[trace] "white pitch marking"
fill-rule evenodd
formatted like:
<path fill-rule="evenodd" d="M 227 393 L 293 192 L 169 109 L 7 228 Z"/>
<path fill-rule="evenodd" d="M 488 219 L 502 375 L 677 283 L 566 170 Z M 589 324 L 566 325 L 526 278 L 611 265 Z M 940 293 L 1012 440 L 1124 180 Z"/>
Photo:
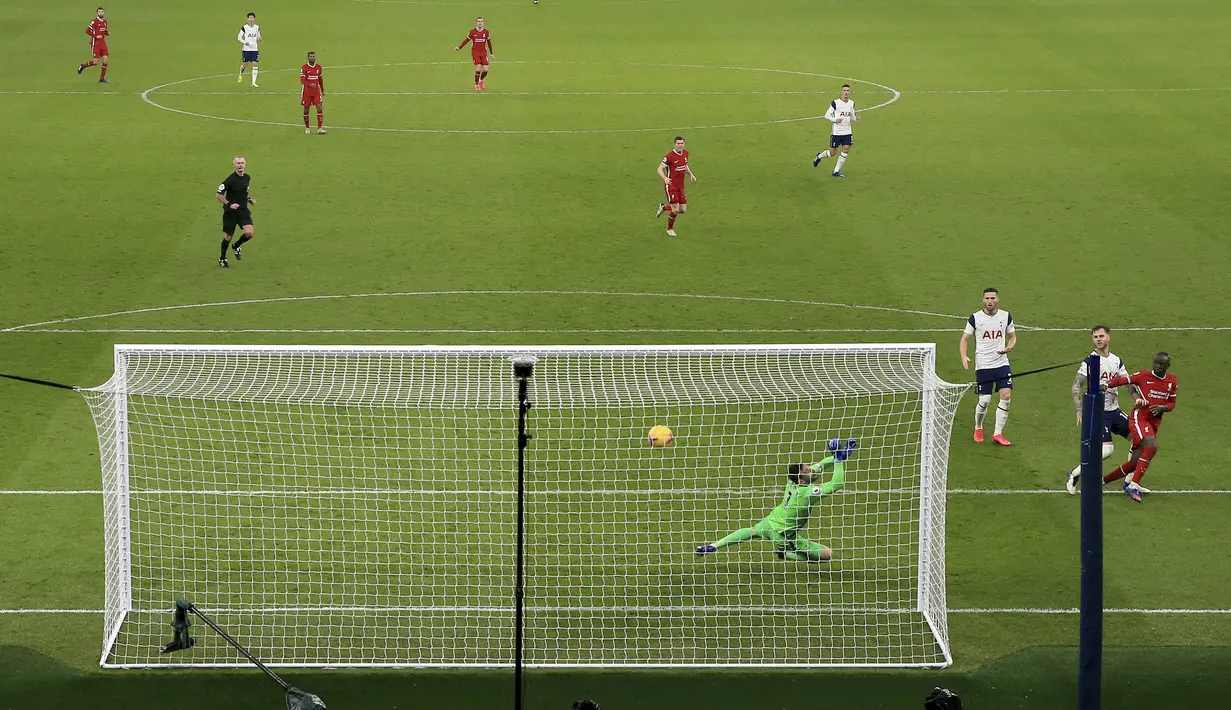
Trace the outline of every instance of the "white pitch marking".
<path fill-rule="evenodd" d="M 582 329 L 342 329 L 177 329 L 40 329 L 16 330 L 11 332 L 33 334 L 45 333 L 102 334 L 350 334 L 568 334 L 805 334 L 838 333 L 949 333 L 955 332 L 954 328 L 940 329 L 917 328 L 913 329 L 688 329 L 684 328 Z M 1075 329 L 1083 332 L 1088 329 Z M 9 332 L 1 328 L 0 332 Z"/>
<path fill-rule="evenodd" d="M 282 612 L 343 611 L 369 612 L 432 611 L 459 613 L 512 613 L 513 607 L 334 607 L 326 606 L 308 608 L 290 607 L 242 609 L 212 609 L 216 613 L 244 613 L 261 614 Z M 743 607 L 735 606 L 719 608 L 709 607 L 604 607 L 582 608 L 570 607 L 534 608 L 535 611 L 691 611 L 695 612 L 710 611 L 774 611 L 780 607 Z M 1203 608 L 1105 608 L 1103 614 L 1164 615 L 1231 615 L 1231 609 Z M 1081 611 L 1076 608 L 962 608 L 947 609 L 949 614 L 1013 614 L 1036 615 L 1077 615 Z M 15 609 L 0 609 L 0 614 L 103 614 L 106 610 L 78 608 L 50 609 L 19 608 Z M 836 611 L 850 613 L 914 613 L 914 610 L 881 610 L 851 609 Z M 167 613 L 169 609 L 135 610 L 130 613 L 160 614 Z M 784 611 L 799 612 L 800 606 L 781 607 Z M 835 612 L 833 608 L 818 607 L 820 611 Z"/>
<path fill-rule="evenodd" d="M 1095 88 L 1045 89 L 963 89 L 941 90 L 901 90 L 903 94 L 910 95 L 996 94 L 1040 94 L 1063 93 L 1156 93 L 1179 92 L 1222 92 L 1231 91 L 1231 87 L 1171 87 L 1167 88 Z"/>
<path fill-rule="evenodd" d="M 688 96 L 732 96 L 755 95 L 805 95 L 809 96 L 822 95 L 829 96 L 833 94 L 832 89 L 823 91 L 539 91 L 502 91 L 487 95 L 494 96 Z M 474 96 L 474 91 L 390 91 L 340 92 L 332 91 L 329 96 Z M 300 95 L 300 92 L 281 92 L 265 91 L 257 93 L 246 91 L 159 91 L 158 95 L 209 96 L 232 95 L 257 96 L 273 96 Z M 132 94 L 140 95 L 139 91 Z"/>
<path fill-rule="evenodd" d="M 223 489 L 201 490 L 167 489 L 135 489 L 130 492 L 135 496 L 190 495 L 248 496 L 297 496 L 305 494 L 356 495 L 405 495 L 438 496 L 461 495 L 457 490 L 409 489 L 376 489 L 299 488 L 295 489 Z M 669 496 L 692 490 L 685 488 L 664 488 L 660 489 L 599 489 L 575 490 L 571 489 L 531 490 L 529 495 L 650 495 Z M 1068 494 L 1065 489 L 948 489 L 947 495 L 1015 495 Z M 734 497 L 767 493 L 780 494 L 781 486 L 753 486 L 704 491 L 708 496 L 727 495 Z M 83 490 L 52 489 L 48 490 L 0 490 L 0 495 L 101 495 L 103 490 Z M 1153 491 L 1149 496 L 1182 495 L 1231 495 L 1231 489 L 1174 489 Z M 917 489 L 860 490 L 848 486 L 840 495 L 917 495 Z M 516 491 L 495 489 L 482 491 L 486 495 L 513 495 Z M 1122 491 L 1104 490 L 1103 495 L 1123 495 Z"/>
<path fill-rule="evenodd" d="M 0 332 L 14 332 L 66 323 L 158 312 L 267 303 L 395 297 L 495 295 L 514 296 L 585 296 L 655 298 L 671 298 L 830 307 L 908 314 L 962 320 L 963 316 L 912 309 L 902 309 L 882 306 L 760 297 L 728 296 L 705 294 L 591 291 L 551 290 L 448 290 L 437 291 L 291 296 L 153 307 L 50 320 L 1 328 Z"/>
<path fill-rule="evenodd" d="M 373 132 L 445 134 L 605 134 L 735 128 L 800 122 L 822 119 L 823 115 L 750 122 L 688 126 L 618 129 L 448 129 L 372 127 L 333 125 L 334 130 L 351 130 Z M 842 80 L 876 87 L 893 94 L 887 101 L 862 108 L 863 113 L 886 106 L 900 99 L 900 93 L 891 87 L 865 80 L 818 73 L 789 70 L 726 66 L 681 64 L 659 64 L 632 62 L 522 61 L 500 62 L 504 65 L 529 64 L 572 65 L 591 64 L 639 66 L 657 68 L 684 68 L 775 73 Z M 146 89 L 141 94 L 141 99 L 151 106 L 174 113 L 201 118 L 249 124 L 299 128 L 297 123 L 253 120 L 199 113 L 165 106 L 151 99 L 150 95 L 168 87 L 192 82 L 227 77 L 231 77 L 229 73 L 177 80 Z M 335 65 L 333 69 L 463 64 L 458 61 L 449 62 L 435 61 L 354 65 Z M 267 69 L 265 73 L 287 71 L 294 69 Z"/>

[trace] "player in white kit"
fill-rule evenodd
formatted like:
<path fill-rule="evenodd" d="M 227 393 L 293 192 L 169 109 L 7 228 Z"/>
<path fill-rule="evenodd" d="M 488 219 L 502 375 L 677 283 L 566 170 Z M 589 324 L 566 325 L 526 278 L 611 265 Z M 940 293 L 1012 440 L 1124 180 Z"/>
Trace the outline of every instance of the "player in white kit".
<path fill-rule="evenodd" d="M 256 14 L 249 12 L 247 23 L 241 26 L 237 39 L 242 44 L 242 63 L 237 82 L 242 82 L 242 77 L 245 70 L 251 64 L 251 85 L 255 88 L 259 88 L 257 83 L 259 55 L 259 43 L 262 39 L 260 27 L 256 23 Z"/>
<path fill-rule="evenodd" d="M 1109 388 L 1105 390 L 1104 413 L 1103 411 L 1102 459 L 1106 460 L 1114 451 L 1113 434 L 1129 439 L 1130 435 L 1128 416 L 1120 409 L 1117 390 Z M 1100 385 L 1105 385 L 1110 378 L 1116 376 L 1128 377 L 1128 373 L 1121 359 L 1109 350 L 1111 337 L 1107 326 L 1097 325 L 1090 331 L 1095 350 L 1091 353 L 1099 356 L 1099 373 Z M 1079 367 L 1072 386 L 1072 392 L 1078 427 L 1082 422 L 1082 396 L 1085 392 L 1088 375 L 1087 363 L 1083 361 Z M 1068 475 L 1066 487 L 1070 494 L 1076 494 L 1082 466 L 1078 465 Z"/>
<path fill-rule="evenodd" d="M 1011 314 L 998 308 L 999 297 L 997 288 L 986 288 L 983 294 L 983 309 L 974 313 L 968 320 L 961 337 L 959 347 L 963 368 L 969 370 L 968 343 L 972 337 L 976 339 L 975 360 L 978 399 L 975 414 L 974 442 L 984 441 L 983 424 L 995 389 L 999 393 L 993 441 L 1002 446 L 1012 446 L 1002 434 L 1008 416 L 1012 387 L 1012 375 L 1008 355 L 1016 346 L 1016 334 Z"/>
<path fill-rule="evenodd" d="M 852 123 L 859 120 L 854 103 L 850 98 L 851 89 L 849 84 L 844 84 L 841 91 L 841 98 L 832 101 L 823 118 L 833 123 L 831 138 L 831 148 L 817 154 L 813 162 L 814 169 L 825 158 L 834 156 L 838 157 L 832 176 L 838 178 L 844 178 L 841 170 L 848 156 L 853 142 Z"/>

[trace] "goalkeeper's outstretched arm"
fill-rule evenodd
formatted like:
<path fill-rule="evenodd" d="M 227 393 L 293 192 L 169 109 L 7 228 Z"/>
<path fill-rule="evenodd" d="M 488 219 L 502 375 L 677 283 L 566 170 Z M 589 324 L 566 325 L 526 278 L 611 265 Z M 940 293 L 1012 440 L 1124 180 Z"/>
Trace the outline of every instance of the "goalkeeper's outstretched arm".
<path fill-rule="evenodd" d="M 821 485 L 821 495 L 830 495 L 845 487 L 845 469 L 844 462 L 852 453 L 859 443 L 854 438 L 844 442 L 835 438 L 829 445 L 830 450 L 836 452 L 831 456 L 826 458 L 819 462 L 811 465 L 818 475 L 828 467 L 832 465 L 833 473 L 830 481 Z"/>

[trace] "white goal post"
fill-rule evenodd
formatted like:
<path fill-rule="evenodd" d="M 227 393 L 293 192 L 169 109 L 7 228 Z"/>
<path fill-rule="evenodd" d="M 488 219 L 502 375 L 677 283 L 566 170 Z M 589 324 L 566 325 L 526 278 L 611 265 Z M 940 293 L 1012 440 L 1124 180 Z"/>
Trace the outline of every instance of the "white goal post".
<path fill-rule="evenodd" d="M 945 491 L 951 427 L 964 387 L 937 378 L 934 344 L 803 345 L 407 347 L 116 345 L 114 377 L 85 393 L 100 436 L 105 521 L 105 623 L 102 666 L 244 666 L 244 658 L 206 633 L 194 649 L 160 657 L 176 599 L 190 599 L 270 666 L 506 667 L 513 665 L 517 474 L 517 398 L 510 357 L 533 354 L 525 486 L 525 666 L 532 667 L 780 666 L 941 666 L 950 664 L 945 577 Z M 860 441 L 845 468 L 846 488 L 821 499 L 799 535 L 833 549 L 827 563 L 781 560 L 771 539 L 752 539 L 700 557 L 694 550 L 763 519 L 782 500 L 789 464 L 821 461 L 831 438 Z M 645 433 L 659 423 L 675 432 L 672 446 L 650 447 Z"/>

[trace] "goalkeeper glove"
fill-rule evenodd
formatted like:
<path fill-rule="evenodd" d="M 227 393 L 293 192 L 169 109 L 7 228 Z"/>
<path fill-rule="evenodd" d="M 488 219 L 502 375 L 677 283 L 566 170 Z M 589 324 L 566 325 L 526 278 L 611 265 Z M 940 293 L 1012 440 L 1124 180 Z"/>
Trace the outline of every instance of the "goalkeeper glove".
<path fill-rule="evenodd" d="M 843 446 L 841 440 L 835 439 L 830 442 L 830 449 L 835 450 L 834 457 L 836 461 L 841 462 L 847 460 L 858 444 L 857 439 L 849 439 Z M 842 446 L 839 450 L 838 446 Z"/>

